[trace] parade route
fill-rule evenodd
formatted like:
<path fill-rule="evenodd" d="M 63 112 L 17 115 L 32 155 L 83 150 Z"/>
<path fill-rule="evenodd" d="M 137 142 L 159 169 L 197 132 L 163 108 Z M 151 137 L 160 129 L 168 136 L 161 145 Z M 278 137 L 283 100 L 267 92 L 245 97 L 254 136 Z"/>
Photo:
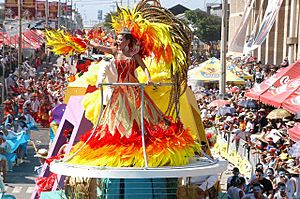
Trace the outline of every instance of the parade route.
<path fill-rule="evenodd" d="M 7 172 L 7 179 L 5 185 L 6 194 L 14 195 L 18 199 L 28 199 L 30 198 L 35 186 L 35 179 L 39 176 L 33 171 L 35 166 L 39 165 L 38 158 L 34 158 L 35 152 L 33 146 L 29 143 L 28 150 L 28 159 L 24 160 L 20 165 L 13 168 L 13 172 Z M 38 126 L 39 131 L 32 131 L 31 133 L 32 139 L 36 144 L 38 148 L 47 148 L 49 141 L 49 129 Z"/>

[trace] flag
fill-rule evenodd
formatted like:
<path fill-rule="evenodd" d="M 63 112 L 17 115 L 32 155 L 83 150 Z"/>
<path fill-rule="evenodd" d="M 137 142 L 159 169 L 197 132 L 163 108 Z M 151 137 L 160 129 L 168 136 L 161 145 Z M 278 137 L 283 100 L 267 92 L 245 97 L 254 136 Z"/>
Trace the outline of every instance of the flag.
<path fill-rule="evenodd" d="M 241 22 L 238 29 L 235 34 L 231 43 L 229 47 L 229 51 L 234 52 L 243 53 L 243 51 L 246 35 L 247 28 L 249 23 L 251 14 L 251 9 L 252 11 L 255 0 L 248 0 Z"/>
<path fill-rule="evenodd" d="M 260 46 L 261 46 L 264 41 L 271 30 L 273 26 L 282 4 L 283 0 L 271 0 L 273 1 L 268 1 L 268 4 L 265 13 L 264 17 L 261 24 L 258 33 L 254 36 L 253 34 L 253 38 L 256 38 L 252 41 L 254 42 L 248 42 L 248 46 L 247 46 L 250 50 L 254 50 Z"/>

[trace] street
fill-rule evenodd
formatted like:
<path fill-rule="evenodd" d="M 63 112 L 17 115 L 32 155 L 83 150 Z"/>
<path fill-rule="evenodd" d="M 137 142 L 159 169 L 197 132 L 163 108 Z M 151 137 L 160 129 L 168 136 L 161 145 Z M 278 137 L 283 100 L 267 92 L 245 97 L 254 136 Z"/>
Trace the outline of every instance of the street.
<path fill-rule="evenodd" d="M 34 167 L 38 165 L 39 165 L 38 158 L 34 157 L 35 153 L 34 149 L 32 145 L 33 144 L 29 144 L 28 149 L 28 159 L 18 166 L 13 167 L 13 172 L 8 172 L 7 177 L 7 179 L 5 183 L 6 189 L 6 193 L 9 194 L 13 195 L 18 199 L 29 199 L 34 189 L 35 183 L 35 181 L 34 181 L 37 176 L 35 172 L 34 171 Z M 36 144 L 38 148 L 48 148 L 49 138 L 49 129 L 47 128 L 43 128 L 39 126 L 40 131 L 32 131 L 31 134 L 31 138 Z"/>

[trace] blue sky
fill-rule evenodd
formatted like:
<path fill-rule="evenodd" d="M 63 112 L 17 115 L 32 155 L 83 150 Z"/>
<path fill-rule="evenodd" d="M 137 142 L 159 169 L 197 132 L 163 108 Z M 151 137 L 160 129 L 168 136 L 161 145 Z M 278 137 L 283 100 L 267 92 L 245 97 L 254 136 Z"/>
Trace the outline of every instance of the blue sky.
<path fill-rule="evenodd" d="M 73 0 L 73 2 L 79 10 L 83 17 L 84 21 L 95 20 L 97 20 L 97 14 L 98 10 L 103 10 L 103 16 L 114 8 L 113 6 L 115 5 L 114 0 Z M 194 9 L 199 8 L 205 10 L 206 4 L 207 3 L 219 3 L 222 1 L 220 0 L 161 0 L 161 4 L 165 7 L 169 8 L 175 5 L 180 4 L 181 4 L 191 9 Z M 123 5 L 127 7 L 128 1 L 131 8 L 134 4 L 134 2 L 138 2 L 138 0 L 122 0 Z M 117 0 L 117 2 L 121 3 L 121 0 Z"/>

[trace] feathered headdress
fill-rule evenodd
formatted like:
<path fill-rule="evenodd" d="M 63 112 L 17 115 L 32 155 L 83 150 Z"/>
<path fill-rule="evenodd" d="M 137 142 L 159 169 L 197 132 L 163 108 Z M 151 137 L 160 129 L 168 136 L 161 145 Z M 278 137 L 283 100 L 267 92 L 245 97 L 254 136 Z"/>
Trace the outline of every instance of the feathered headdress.
<path fill-rule="evenodd" d="M 127 8 L 118 8 L 118 15 L 112 18 L 112 27 L 115 29 L 116 33 L 121 33 L 125 29 L 129 30 L 134 38 L 140 41 L 140 49 L 139 53 L 142 58 L 150 57 L 153 59 L 163 67 L 163 71 L 169 71 L 170 79 L 175 85 L 172 90 L 169 106 L 166 115 L 174 115 L 175 111 L 178 115 L 179 109 L 179 96 L 185 91 L 187 83 L 187 71 L 190 64 L 190 54 L 192 34 L 190 30 L 183 22 L 179 20 L 168 10 L 162 7 L 158 0 L 141 0 L 135 8 L 131 10 Z"/>
<path fill-rule="evenodd" d="M 45 34 L 47 42 L 47 47 L 51 49 L 51 51 L 58 55 L 62 55 L 71 54 L 75 52 L 80 53 L 84 53 L 86 50 L 88 41 L 91 40 L 100 40 L 104 42 L 108 39 L 108 38 L 105 31 L 100 27 L 96 27 L 96 28 L 90 30 L 86 33 L 77 31 L 76 37 L 67 32 L 63 30 L 48 29 Z"/>

